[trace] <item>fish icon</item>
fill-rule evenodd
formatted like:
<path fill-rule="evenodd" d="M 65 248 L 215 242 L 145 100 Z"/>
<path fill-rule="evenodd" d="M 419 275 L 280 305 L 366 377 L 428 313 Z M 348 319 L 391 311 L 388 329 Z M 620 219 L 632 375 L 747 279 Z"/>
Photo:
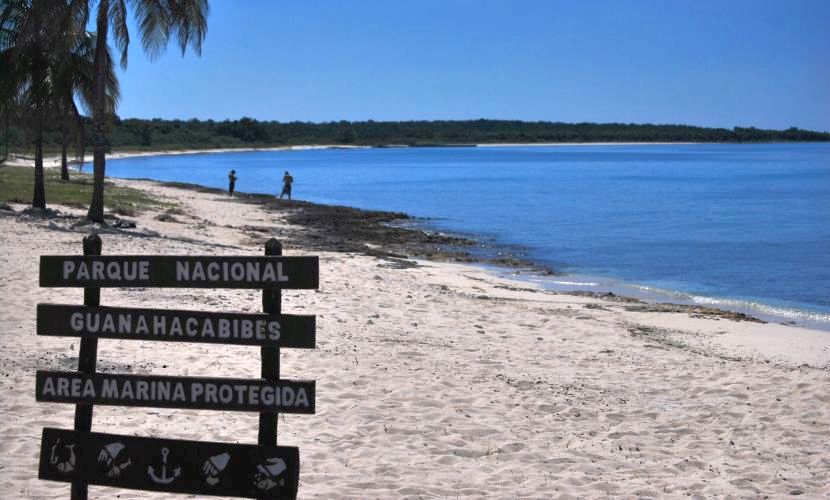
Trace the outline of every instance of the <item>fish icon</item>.
<path fill-rule="evenodd" d="M 271 489 L 278 485 L 282 487 L 285 483 L 285 479 L 277 477 L 287 470 L 287 466 L 283 460 L 279 458 L 268 458 L 266 463 L 258 465 L 254 477 L 254 483 L 257 488 L 261 490 L 266 491 Z"/>

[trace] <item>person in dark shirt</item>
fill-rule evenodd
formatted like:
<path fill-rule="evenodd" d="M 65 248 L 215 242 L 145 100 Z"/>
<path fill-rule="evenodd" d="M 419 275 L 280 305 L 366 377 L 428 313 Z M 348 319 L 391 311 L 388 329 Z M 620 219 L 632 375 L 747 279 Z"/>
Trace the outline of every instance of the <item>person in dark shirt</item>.
<path fill-rule="evenodd" d="M 235 183 L 237 179 L 236 175 L 235 170 L 231 170 L 228 176 L 229 181 L 229 185 L 228 190 L 230 196 L 233 196 L 235 187 Z"/>
<path fill-rule="evenodd" d="M 283 179 L 283 188 L 279 198 L 282 199 L 286 195 L 288 196 L 288 200 L 291 201 L 291 193 L 292 189 L 293 177 L 286 170 Z"/>

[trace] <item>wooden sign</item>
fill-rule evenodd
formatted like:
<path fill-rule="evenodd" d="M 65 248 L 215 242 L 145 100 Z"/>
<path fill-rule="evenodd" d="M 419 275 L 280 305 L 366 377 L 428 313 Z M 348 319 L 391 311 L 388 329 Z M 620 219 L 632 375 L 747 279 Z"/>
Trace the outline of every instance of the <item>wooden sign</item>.
<path fill-rule="evenodd" d="M 162 439 L 43 428 L 38 478 L 65 482 L 83 481 L 89 484 L 122 488 L 207 495 L 270 498 L 294 498 L 297 492 L 299 473 L 299 450 L 294 447 L 283 447 Z"/>
<path fill-rule="evenodd" d="M 315 413 L 315 381 L 280 380 L 280 347 L 314 348 L 317 324 L 314 316 L 281 314 L 281 289 L 316 289 L 320 282 L 318 257 L 282 257 L 282 245 L 274 238 L 265 243 L 265 257 L 161 256 L 101 256 L 102 239 L 94 234 L 83 239 L 84 256 L 41 256 L 40 285 L 46 287 L 84 287 L 84 305 L 38 304 L 37 333 L 41 335 L 81 337 L 77 372 L 38 371 L 36 377 L 36 401 L 76 403 L 74 430 L 43 429 L 39 478 L 71 483 L 71 499 L 87 500 L 89 485 L 193 494 L 295 499 L 299 474 L 299 451 L 295 448 L 277 446 L 278 412 L 309 414 Z M 259 346 L 261 378 L 252 380 L 96 373 L 98 338 L 215 343 Z M 249 445 L 132 437 L 90 432 L 94 404 L 127 406 L 259 412 L 258 445 Z M 263 314 L 162 310 L 100 306 L 100 287 L 261 288 Z"/>
<path fill-rule="evenodd" d="M 177 341 L 245 345 L 276 346 L 295 348 L 315 348 L 315 317 L 303 315 L 280 315 L 202 312 L 195 311 L 100 307 L 48 304 L 38 304 L 37 309 L 37 335 L 85 337 L 156 341 Z"/>
<path fill-rule="evenodd" d="M 319 264 L 318 257 L 280 256 L 96 256 L 42 256 L 40 262 L 40 287 L 167 287 L 190 288 L 244 288 L 317 289 L 319 284 Z"/>
<path fill-rule="evenodd" d="M 272 382 L 259 379 L 205 378 L 137 375 L 43 371 L 38 370 L 36 376 L 36 400 L 43 402 L 75 403 L 164 408 L 182 408 L 233 411 L 272 412 L 307 414 L 315 414 L 315 381 L 280 380 Z"/>

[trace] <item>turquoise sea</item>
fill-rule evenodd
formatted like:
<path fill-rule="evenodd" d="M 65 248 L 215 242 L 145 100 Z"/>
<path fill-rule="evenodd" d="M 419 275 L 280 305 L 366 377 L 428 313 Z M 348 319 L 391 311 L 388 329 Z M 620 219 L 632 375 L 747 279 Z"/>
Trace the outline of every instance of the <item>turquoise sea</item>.
<path fill-rule="evenodd" d="M 239 191 L 280 193 L 282 172 L 289 169 L 295 180 L 293 197 L 316 202 L 406 212 L 426 219 L 431 228 L 473 235 L 486 244 L 523 254 L 527 258 L 553 267 L 565 275 L 553 277 L 528 277 L 555 289 L 608 290 L 652 299 L 704 304 L 750 312 L 765 318 L 830 329 L 830 144 L 735 144 L 409 148 L 300 150 L 145 157 L 107 161 L 108 176 L 181 181 L 226 188 L 228 170 L 237 170 Z"/>

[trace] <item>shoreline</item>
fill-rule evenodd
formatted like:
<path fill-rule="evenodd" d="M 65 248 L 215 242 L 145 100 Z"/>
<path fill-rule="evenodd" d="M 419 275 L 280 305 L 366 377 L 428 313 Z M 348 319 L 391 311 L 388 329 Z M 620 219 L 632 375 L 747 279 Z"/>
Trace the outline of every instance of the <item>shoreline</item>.
<path fill-rule="evenodd" d="M 560 142 L 528 143 L 480 143 L 458 144 L 416 145 L 397 144 L 385 145 L 352 145 L 344 144 L 279 146 L 228 148 L 219 148 L 168 150 L 163 149 L 148 151 L 115 151 L 107 154 L 107 159 L 115 160 L 128 158 L 206 154 L 215 154 L 241 152 L 280 151 L 294 151 L 340 149 L 352 150 L 367 149 L 377 149 L 463 147 L 485 148 L 502 147 L 571 147 L 612 146 L 656 146 L 679 145 L 714 144 L 799 144 L 804 142 L 789 141 L 783 142 L 746 143 L 734 142 L 699 142 L 679 141 L 677 142 Z M 10 153 L 10 157 L 3 165 L 34 167 L 34 158 L 14 153 Z M 44 160 L 44 168 L 51 168 L 60 167 L 60 155 L 45 155 Z M 77 165 L 91 163 L 93 159 L 92 154 L 88 152 L 82 161 L 69 160 L 70 168 L 77 168 Z"/>
<path fill-rule="evenodd" d="M 609 294 L 632 300 L 636 300 L 654 307 L 663 307 L 676 306 L 680 308 L 697 308 L 720 311 L 724 314 L 734 313 L 765 322 L 793 326 L 830 332 L 830 313 L 767 302 L 747 300 L 726 296 L 710 296 L 668 289 L 663 289 L 635 282 L 617 280 L 613 278 L 573 274 L 558 274 L 551 276 L 524 276 L 517 273 L 516 279 L 538 284 L 549 290 L 562 293 L 590 293 L 599 296 Z M 505 275 L 510 272 L 494 267 L 493 271 L 498 275 Z"/>
<path fill-rule="evenodd" d="M 300 496 L 320 498 L 465 497 L 745 497 L 830 494 L 830 471 L 827 467 L 830 402 L 830 336 L 826 332 L 719 316 L 700 310 L 651 310 L 616 296 L 566 295 L 495 275 L 470 265 L 367 254 L 354 247 L 332 248 L 314 228 L 293 217 L 289 203 L 267 205 L 209 190 L 185 189 L 146 180 L 110 179 L 115 185 L 139 189 L 167 203 L 130 217 L 137 227 L 124 229 L 76 224 L 82 209 L 59 206 L 63 216 L 46 218 L 0 209 L 0 229 L 6 236 L 0 259 L 0 287 L 7 300 L 0 312 L 0 437 L 0 496 L 14 498 L 66 498 L 69 486 L 36 479 L 41 427 L 72 426 L 75 405 L 36 403 L 31 390 L 35 369 L 74 370 L 77 365 L 78 339 L 35 335 L 33 325 L 37 302 L 81 303 L 83 289 L 37 288 L 39 254 L 81 254 L 81 237 L 100 231 L 105 255 L 262 255 L 264 241 L 272 237 L 284 242 L 285 255 L 319 255 L 320 289 L 282 291 L 283 313 L 316 315 L 317 349 L 282 349 L 281 368 L 287 376 L 317 380 L 316 415 L 280 415 L 280 443 L 299 447 L 302 464 Z M 261 373 L 259 360 L 252 348 L 203 344 L 101 340 L 97 368 L 102 373 L 141 373 L 251 378 Z M 96 408 L 93 431 L 222 442 L 256 443 L 258 414 L 102 406 Z M 102 306 L 257 312 L 262 305 L 259 291 L 124 288 L 102 292 Z M 94 487 L 92 495 L 138 498 L 137 492 Z M 175 218 L 163 217 L 170 203 L 175 203 Z M 159 494 L 141 492 L 141 498 L 164 498 Z"/>
<path fill-rule="evenodd" d="M 475 147 L 480 147 L 484 148 L 489 147 L 557 147 L 561 146 L 565 147 L 582 146 L 633 146 L 656 145 L 680 145 L 703 144 L 742 144 L 740 143 L 725 143 L 703 142 L 557 142 L 555 143 L 493 143 L 475 144 Z"/>
<path fill-rule="evenodd" d="M 557 285 L 555 280 L 587 277 L 576 274 L 564 274 L 546 264 L 523 257 L 521 246 L 484 243 L 473 234 L 463 234 L 432 227 L 429 219 L 420 219 L 406 213 L 364 209 L 297 200 L 290 204 L 277 200 L 270 194 L 236 192 L 239 198 L 262 204 L 272 211 L 284 210 L 288 206 L 304 209 L 304 213 L 288 217 L 291 223 L 315 229 L 316 233 L 312 239 L 303 240 L 302 245 L 323 250 L 356 251 L 379 257 L 403 258 L 414 257 L 439 262 L 449 262 L 482 267 L 497 276 L 525 283 L 530 283 L 558 293 L 577 295 L 613 296 L 642 305 L 643 310 L 658 311 L 671 309 L 705 314 L 731 319 L 754 320 L 830 332 L 830 323 L 761 310 L 751 307 L 749 302 L 734 298 L 705 296 L 676 290 L 663 290 L 635 282 L 621 281 L 606 277 L 598 277 L 605 281 L 615 282 L 588 287 L 577 285 L 570 287 Z M 138 179 L 156 182 L 162 185 L 218 194 L 225 194 L 223 189 L 193 184 L 145 179 Z M 753 303 L 766 309 L 796 311 L 804 315 L 823 314 L 806 309 L 789 308 L 771 303 Z"/>
<path fill-rule="evenodd" d="M 241 148 L 190 149 L 176 150 L 134 151 L 115 151 L 106 155 L 106 160 L 115 160 L 129 158 L 207 154 L 216 154 L 238 152 L 283 151 L 299 151 L 323 149 L 366 149 L 370 146 L 332 145 L 298 145 L 294 146 L 259 147 Z M 34 167 L 34 158 L 10 152 L 10 158 L 1 165 Z M 61 157 L 57 155 L 45 155 L 44 160 L 44 168 L 61 168 Z M 70 158 L 69 165 L 70 170 L 76 169 L 79 164 L 85 165 L 93 161 L 92 153 L 86 153 L 82 162 Z"/>
<path fill-rule="evenodd" d="M 691 299 L 683 300 L 671 297 L 676 294 L 694 295 L 683 292 L 668 290 L 654 291 L 650 293 L 631 293 L 631 288 L 654 288 L 632 282 L 623 282 L 586 288 L 579 286 L 556 286 L 555 280 L 576 276 L 562 273 L 546 265 L 526 258 L 509 250 L 522 249 L 516 245 L 502 246 L 483 243 L 473 235 L 465 235 L 432 228 L 415 227 L 405 223 L 422 221 L 429 225 L 429 219 L 418 219 L 405 213 L 364 209 L 296 200 L 290 203 L 283 202 L 268 194 L 237 192 L 235 196 L 246 202 L 262 205 L 272 212 L 289 210 L 287 222 L 315 231 L 312 236 L 299 239 L 299 243 L 306 247 L 325 250 L 362 252 L 366 255 L 394 259 L 420 258 L 436 262 L 446 262 L 483 267 L 496 276 L 524 283 L 530 283 L 558 293 L 580 296 L 611 297 L 638 304 L 642 311 L 662 311 L 671 310 L 738 320 L 780 324 L 830 332 L 830 324 L 799 319 L 755 310 L 750 307 L 704 303 Z M 225 190 L 196 184 L 142 179 L 166 186 L 222 195 Z"/>
<path fill-rule="evenodd" d="M 557 284 L 555 279 L 580 278 L 580 275 L 563 274 L 548 266 L 522 257 L 506 249 L 522 249 L 517 245 L 501 246 L 483 243 L 473 235 L 465 235 L 427 227 L 413 227 L 412 222 L 429 224 L 429 220 L 416 218 L 407 213 L 364 209 L 297 200 L 286 202 L 269 194 L 236 192 L 232 200 L 261 207 L 271 213 L 281 213 L 287 224 L 304 228 L 300 236 L 290 240 L 296 244 L 321 251 L 356 252 L 368 256 L 387 260 L 406 268 L 408 259 L 424 259 L 430 262 L 475 266 L 496 277 L 534 286 L 560 294 L 605 299 L 633 304 L 643 312 L 678 312 L 731 320 L 778 324 L 811 330 L 830 332 L 830 325 L 818 321 L 794 320 L 783 315 L 758 311 L 748 307 L 714 304 L 705 300 L 701 303 L 691 298 L 684 300 L 671 297 L 677 294 L 696 297 L 690 293 L 673 290 L 659 290 L 633 282 L 619 282 L 603 286 L 598 283 L 578 283 L 572 287 Z M 225 189 L 181 182 L 107 177 L 129 185 L 134 182 L 147 182 L 166 187 L 225 196 Z M 253 233 L 261 232 L 264 228 L 245 224 L 244 229 Z M 627 293 L 624 288 L 647 289 L 651 293 Z M 171 154 L 198 154 L 202 152 L 191 151 Z M 725 297 L 726 302 L 743 302 Z M 772 304 L 760 304 L 772 308 L 780 308 Z M 713 297 L 698 296 L 704 299 L 717 300 Z M 803 313 L 813 313 L 808 310 L 796 310 Z M 154 153 L 139 156 L 165 155 Z M 228 152 L 223 149 L 211 152 Z"/>
<path fill-rule="evenodd" d="M 554 269 L 516 255 L 499 246 L 484 244 L 472 235 L 463 235 L 429 228 L 425 229 L 400 224 L 413 221 L 429 221 L 403 213 L 324 204 L 299 200 L 289 201 L 281 200 L 270 194 L 236 192 L 234 197 L 228 197 L 223 189 L 196 184 L 150 179 L 107 178 L 130 188 L 147 191 L 146 184 L 172 189 L 221 196 L 230 202 L 254 206 L 279 219 L 290 227 L 302 229 L 282 241 L 311 250 L 359 255 L 386 261 L 389 266 L 403 269 L 420 266 L 419 262 L 462 267 L 470 270 L 479 269 L 495 279 L 505 280 L 513 285 L 506 287 L 525 292 L 533 288 L 553 294 L 588 298 L 627 304 L 629 309 L 647 313 L 675 313 L 718 320 L 775 325 L 815 332 L 826 333 L 827 329 L 815 324 L 785 321 L 779 316 L 755 317 L 756 312 L 744 308 L 715 306 L 687 301 L 663 301 L 643 295 L 620 293 L 620 287 L 645 287 L 636 283 L 620 282 L 615 286 L 590 289 L 549 286 L 546 282 L 578 275 L 560 274 Z M 241 229 L 255 242 L 264 243 L 268 227 L 242 224 Z M 81 214 L 66 214 L 74 208 L 57 205 L 62 209 L 57 216 L 69 221 L 75 220 L 73 228 L 83 219 Z M 76 231 L 87 232 L 100 230 L 117 234 L 119 229 L 82 224 Z M 107 213 L 106 218 L 131 222 L 136 218 Z M 682 292 L 663 290 L 663 295 Z M 467 248 L 477 248 L 479 252 L 469 253 Z M 0 215 L 9 216 L 0 207 Z M 830 370 L 829 356 L 826 369 Z M 180 224 L 174 217 L 169 220 Z"/>
<path fill-rule="evenodd" d="M 492 267 L 495 274 L 528 283 L 533 283 L 560 293 L 593 293 L 597 296 L 610 294 L 646 304 L 656 309 L 674 306 L 679 309 L 716 311 L 724 317 L 743 316 L 764 321 L 830 332 L 830 323 L 797 316 L 824 315 L 817 311 L 767 303 L 756 303 L 730 297 L 701 296 L 677 290 L 658 290 L 640 283 L 623 281 L 589 288 L 578 286 L 568 289 L 551 281 L 551 276 L 581 278 L 575 274 L 561 274 L 547 265 L 526 258 L 515 252 L 522 247 L 515 245 L 500 246 L 482 243 L 475 235 L 460 234 L 428 227 L 429 219 L 420 219 L 404 213 L 295 201 L 293 207 L 306 209 L 306 213 L 298 216 L 291 222 L 316 228 L 318 241 L 313 243 L 307 239 L 302 244 L 315 248 L 329 249 L 336 246 L 343 250 L 360 251 L 370 255 L 398 258 L 409 252 L 415 257 L 441 262 L 452 262 Z M 194 154 L 343 148 L 337 145 L 265 148 L 227 149 L 118 153 L 108 155 L 108 159 Z M 218 194 L 225 194 L 223 189 L 187 183 L 159 181 L 152 179 L 124 179 L 108 176 L 109 179 L 148 181 L 157 182 L 162 185 Z M 237 198 L 272 206 L 271 210 L 285 208 L 270 194 L 237 192 Z M 579 145 L 700 144 L 694 143 L 552 143 L 535 146 Z M 333 242 L 322 235 L 343 229 L 348 229 L 337 236 L 342 240 Z M 348 233 L 361 225 L 358 231 L 367 241 L 356 242 Z M 656 290 L 648 293 L 638 293 L 635 289 Z M 768 310 L 795 311 L 796 315 Z M 495 146 L 527 146 L 519 144 L 491 145 Z M 598 277 L 603 280 L 617 281 L 606 277 Z M 688 296 L 685 300 L 674 295 Z M 337 220 L 335 225 L 326 220 Z M 331 245 L 326 248 L 320 242 Z M 59 158 L 50 160 L 59 162 Z"/>

